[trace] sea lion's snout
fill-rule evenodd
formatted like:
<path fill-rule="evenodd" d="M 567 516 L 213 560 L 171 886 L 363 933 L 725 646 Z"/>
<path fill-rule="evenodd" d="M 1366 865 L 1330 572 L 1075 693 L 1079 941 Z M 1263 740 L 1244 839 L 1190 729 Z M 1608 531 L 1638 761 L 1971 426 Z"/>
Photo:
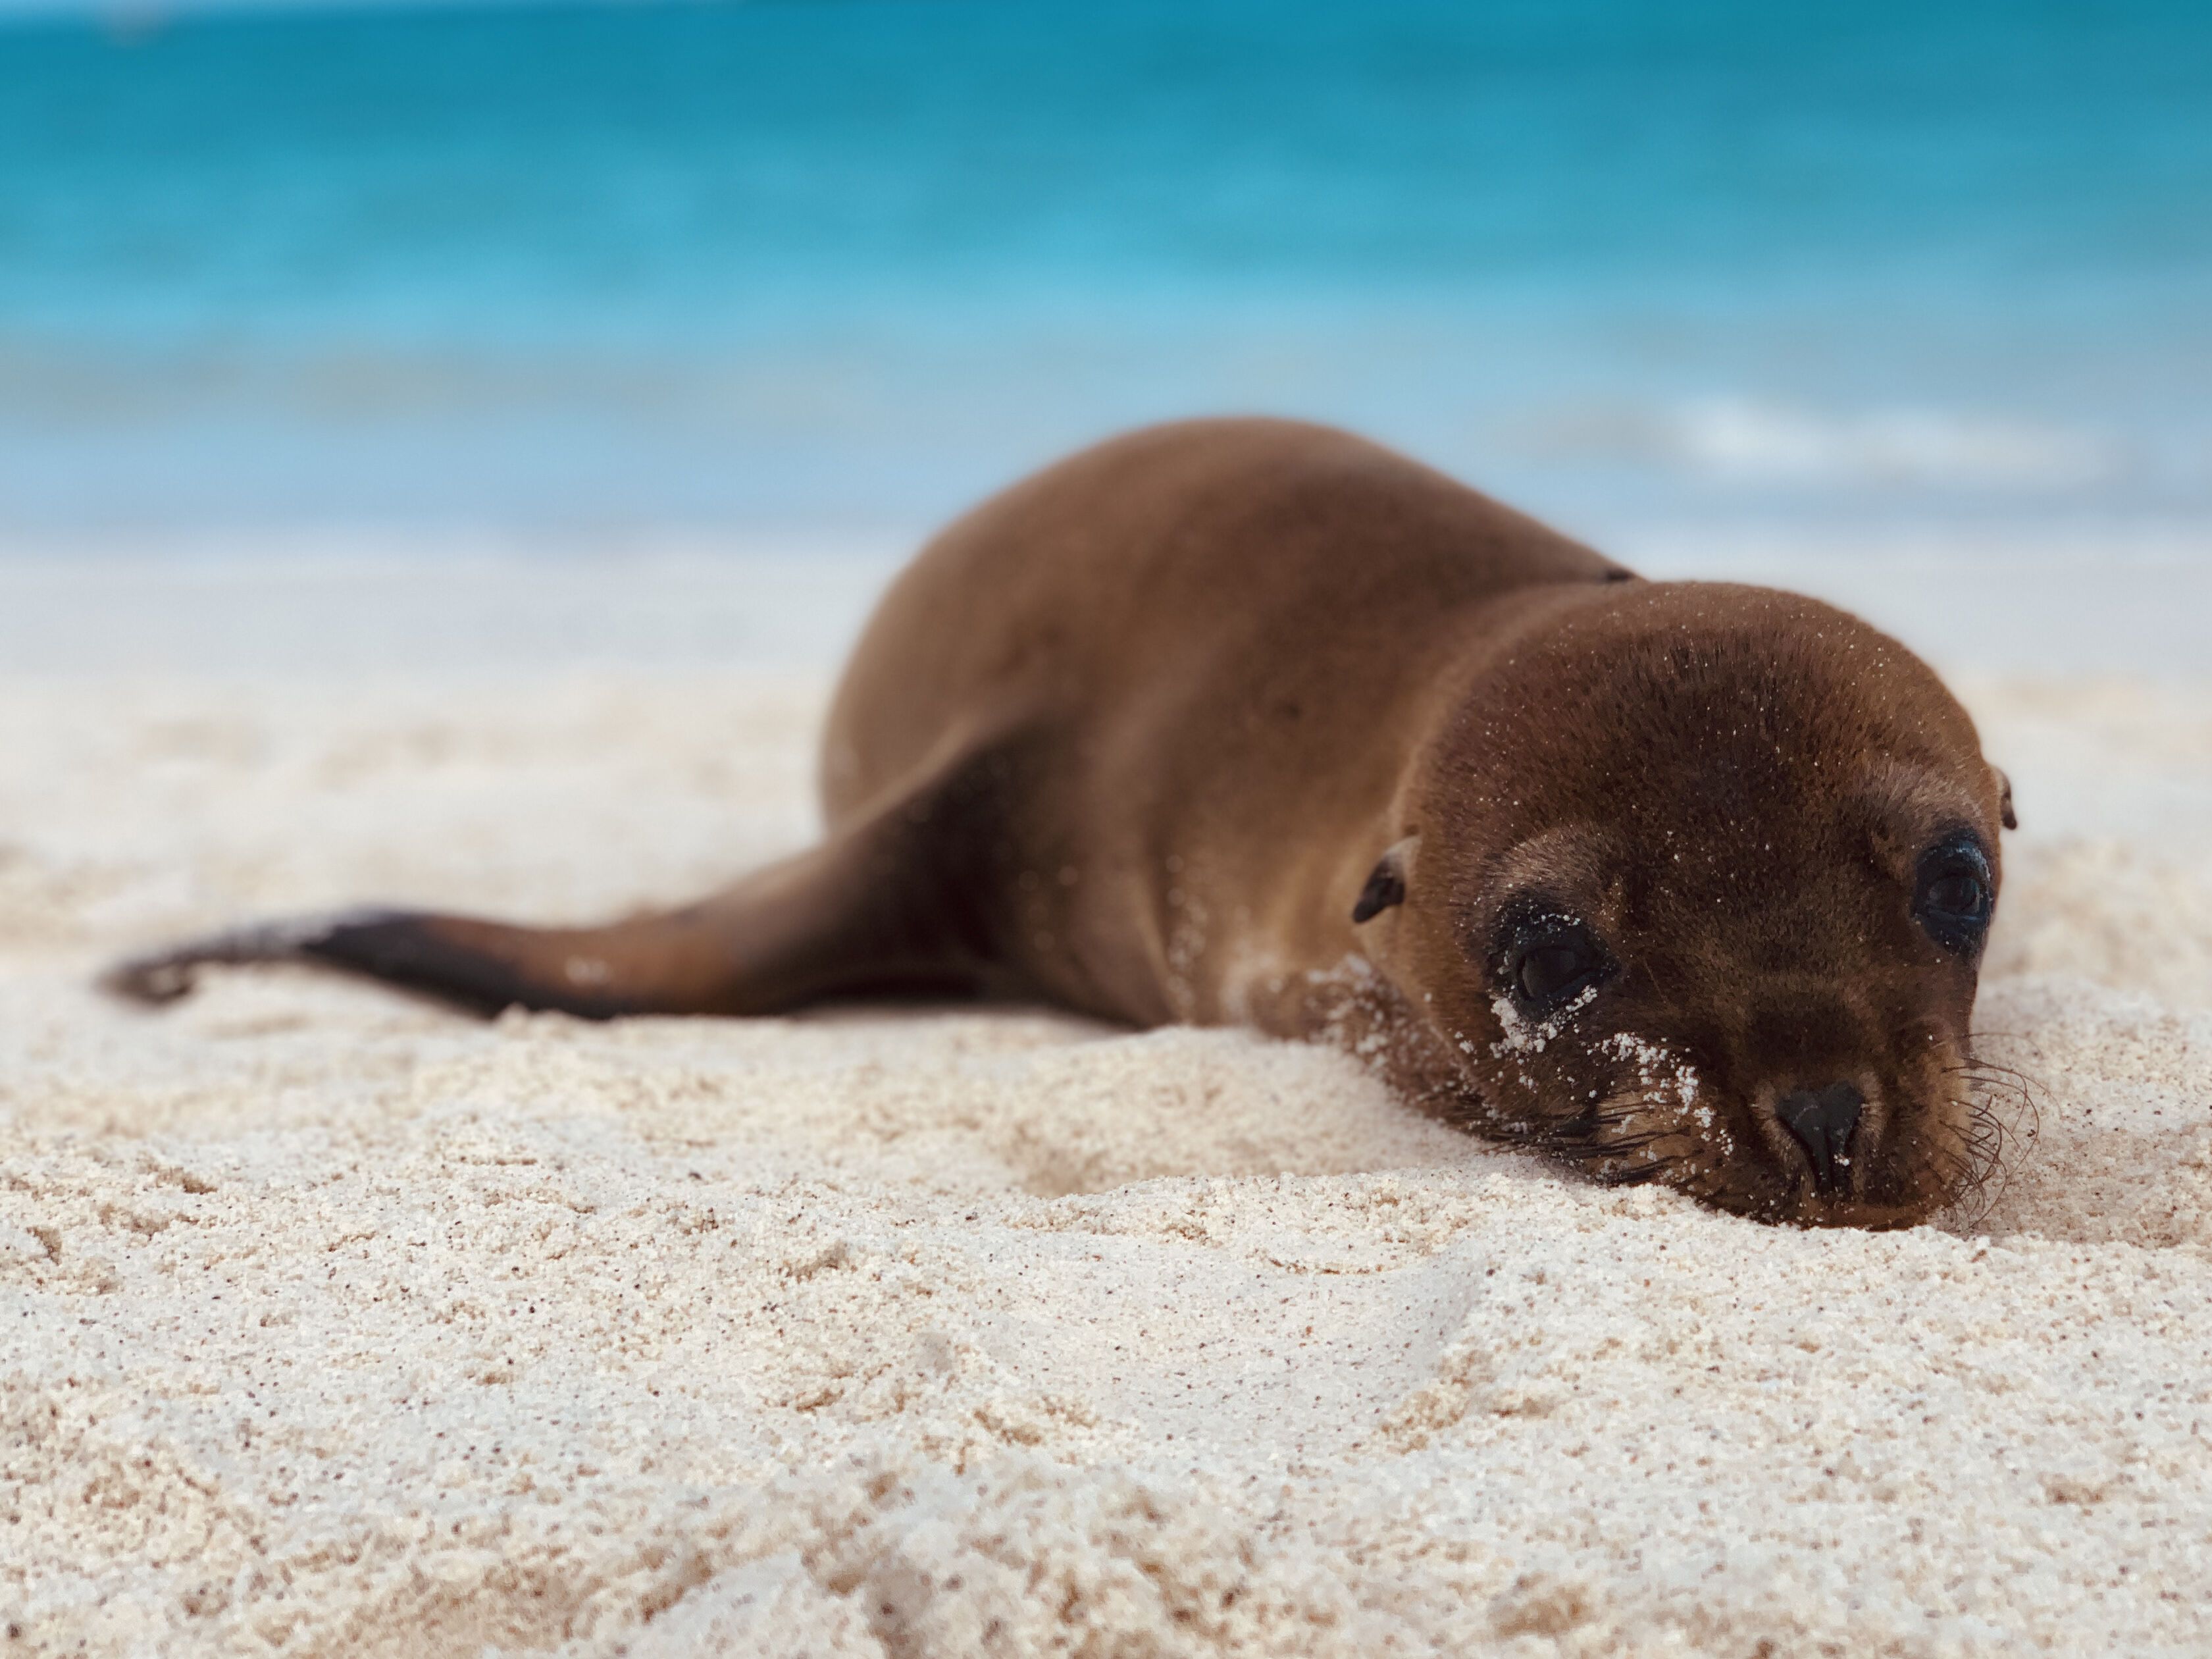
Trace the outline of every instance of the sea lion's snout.
<path fill-rule="evenodd" d="M 1831 1196 L 1839 1194 L 1848 1186 L 1850 1143 L 1859 1126 L 1866 1100 L 1861 1089 L 1853 1083 L 1838 1082 L 1817 1089 L 1800 1088 L 1783 1095 L 1775 1105 L 1776 1118 L 1802 1148 L 1810 1160 L 1816 1192 Z"/>

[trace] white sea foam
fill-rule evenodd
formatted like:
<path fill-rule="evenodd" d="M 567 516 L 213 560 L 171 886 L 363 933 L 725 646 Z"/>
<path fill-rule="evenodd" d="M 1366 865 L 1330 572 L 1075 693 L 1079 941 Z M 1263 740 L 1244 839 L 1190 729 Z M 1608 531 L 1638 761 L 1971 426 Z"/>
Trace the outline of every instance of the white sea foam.
<path fill-rule="evenodd" d="M 1680 408 L 1667 424 L 1668 445 L 1690 464 L 1731 477 L 1790 482 L 1994 485 L 2033 490 L 2072 488 L 2107 479 L 2121 462 L 2113 443 L 2086 429 L 2021 422 L 1991 415 L 1909 407 L 1841 414 L 1735 396 L 1692 402 Z"/>

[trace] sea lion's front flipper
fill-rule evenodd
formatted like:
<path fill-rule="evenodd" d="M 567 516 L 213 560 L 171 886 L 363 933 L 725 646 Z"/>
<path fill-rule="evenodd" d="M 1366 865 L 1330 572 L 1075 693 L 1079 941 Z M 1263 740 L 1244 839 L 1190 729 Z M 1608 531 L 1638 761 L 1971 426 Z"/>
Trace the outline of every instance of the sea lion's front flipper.
<path fill-rule="evenodd" d="M 895 803 L 817 847 L 759 870 L 704 902 L 593 928 L 532 928 L 457 915 L 399 910 L 360 910 L 250 925 L 121 962 L 101 977 L 105 988 L 137 1002 L 163 1003 L 186 994 L 202 966 L 280 961 L 311 962 L 370 978 L 487 1015 L 514 1004 L 600 1019 L 633 1014 L 769 1014 L 829 996 L 885 990 L 971 992 L 986 983 L 989 930 L 977 920 L 965 867 L 975 845 L 958 814 L 933 813 L 945 794 L 942 785 Z"/>

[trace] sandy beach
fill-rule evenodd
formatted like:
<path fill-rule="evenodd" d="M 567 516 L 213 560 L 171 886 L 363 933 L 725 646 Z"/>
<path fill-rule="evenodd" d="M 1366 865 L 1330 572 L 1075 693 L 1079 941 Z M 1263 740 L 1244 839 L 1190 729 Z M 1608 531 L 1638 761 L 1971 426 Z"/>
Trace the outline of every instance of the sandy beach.
<path fill-rule="evenodd" d="M 2212 1636 L 2212 684 L 1974 656 L 1946 662 L 2021 803 L 1978 1014 L 1984 1051 L 2028 1078 L 1998 1175 L 1944 1225 L 1883 1235 L 1765 1229 L 1650 1190 L 1610 1194 L 1413 1118 L 1346 1058 L 1224 1031 L 1121 1032 L 1036 1010 L 857 1009 L 754 1022 L 470 1019 L 306 972 L 232 973 L 161 1016 L 110 1005 L 88 983 L 104 958 L 187 928 L 368 898 L 567 919 L 691 895 L 810 835 L 811 745 L 842 636 L 878 570 L 793 560 L 770 582 L 725 573 L 642 604 L 638 567 L 550 566 L 539 602 L 490 565 L 476 602 L 328 561 L 290 586 L 191 565 L 11 568 L 0 583 L 0 1605 L 13 1653 L 752 1655 L 2203 1654 Z"/>

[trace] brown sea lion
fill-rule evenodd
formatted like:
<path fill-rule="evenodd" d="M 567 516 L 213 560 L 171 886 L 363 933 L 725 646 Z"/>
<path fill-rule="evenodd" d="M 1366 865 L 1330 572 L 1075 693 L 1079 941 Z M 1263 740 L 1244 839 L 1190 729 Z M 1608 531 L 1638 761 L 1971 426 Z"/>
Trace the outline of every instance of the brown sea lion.
<path fill-rule="evenodd" d="M 1038 999 L 1134 1025 L 1231 1022 L 1349 1046 L 1417 1104 L 1476 1131 L 1540 1147 L 1611 1183 L 1660 1182 L 1748 1216 L 1886 1225 L 1919 1220 L 1956 1195 L 1975 1169 L 1969 1023 L 2010 802 L 1966 715 L 1927 667 L 1888 637 L 1816 601 L 1744 586 L 1650 582 L 1443 476 L 1340 431 L 1268 420 L 1167 425 L 1117 438 L 1023 482 L 945 530 L 894 582 L 847 668 L 823 741 L 823 840 L 698 904 L 599 927 L 540 929 L 409 911 L 358 912 L 228 933 L 122 965 L 109 983 L 150 1001 L 180 995 L 201 963 L 292 959 L 336 966 L 484 1011 L 516 1004 L 585 1015 L 775 1013 L 834 996 L 902 990 Z"/>

